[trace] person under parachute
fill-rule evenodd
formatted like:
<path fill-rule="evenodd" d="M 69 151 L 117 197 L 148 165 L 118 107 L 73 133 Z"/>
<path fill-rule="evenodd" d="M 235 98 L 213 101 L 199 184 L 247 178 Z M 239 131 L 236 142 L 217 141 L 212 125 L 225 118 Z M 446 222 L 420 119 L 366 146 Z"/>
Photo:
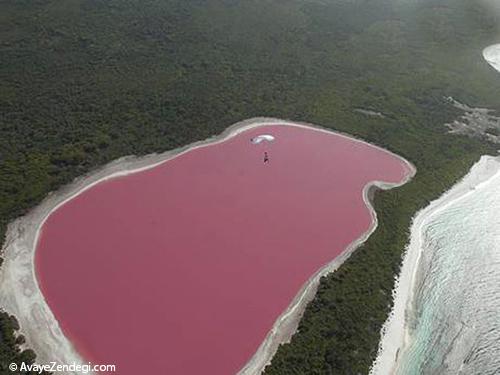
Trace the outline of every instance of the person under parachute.
<path fill-rule="evenodd" d="M 275 140 L 274 136 L 267 134 L 263 134 L 252 138 L 251 137 L 251 142 L 256 145 L 265 142 L 271 142 Z M 265 164 L 269 163 L 270 159 L 267 151 L 265 151 L 264 154 L 263 161 Z"/>

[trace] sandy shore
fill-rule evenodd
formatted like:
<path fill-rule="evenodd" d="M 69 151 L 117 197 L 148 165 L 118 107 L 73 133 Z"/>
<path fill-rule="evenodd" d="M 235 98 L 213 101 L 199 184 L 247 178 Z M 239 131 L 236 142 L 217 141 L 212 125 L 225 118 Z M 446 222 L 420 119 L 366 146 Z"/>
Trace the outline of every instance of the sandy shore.
<path fill-rule="evenodd" d="M 379 344 L 379 349 L 377 357 L 370 371 L 370 375 L 382 375 L 395 374 L 398 360 L 409 339 L 409 334 L 406 319 L 407 310 L 411 312 L 413 287 L 415 283 L 417 267 L 421 252 L 421 228 L 430 217 L 445 208 L 452 202 L 465 196 L 475 187 L 491 178 L 500 168 L 498 159 L 490 157 L 483 157 L 469 172 L 463 179 L 438 199 L 433 202 L 414 216 L 410 233 L 410 243 L 407 248 L 403 260 L 401 272 L 396 281 L 396 285 L 393 293 L 394 307 L 382 330 L 382 339 Z M 483 49 L 483 58 L 494 68 L 500 72 L 500 44 L 496 44 Z"/>
<path fill-rule="evenodd" d="M 495 44 L 484 49 L 483 52 L 483 56 L 486 61 L 495 69 L 500 72 L 500 44 Z"/>
<path fill-rule="evenodd" d="M 410 233 L 410 243 L 407 248 L 403 260 L 401 272 L 396 282 L 396 286 L 393 292 L 394 304 L 393 310 L 382 330 L 383 336 L 379 346 L 378 356 L 372 367 L 370 374 L 375 375 L 387 375 L 397 373 L 398 360 L 408 343 L 410 333 L 406 321 L 407 314 L 413 307 L 413 294 L 423 242 L 422 235 L 422 229 L 429 220 L 436 214 L 444 210 L 451 204 L 466 197 L 474 192 L 475 188 L 485 183 L 500 171 L 500 158 L 488 156 L 483 156 L 471 169 L 466 176 L 443 195 L 428 206 L 417 213 L 413 220 Z"/>
<path fill-rule="evenodd" d="M 152 168 L 196 148 L 204 147 L 221 142 L 254 127 L 282 124 L 293 126 L 312 128 L 317 131 L 336 134 L 358 142 L 365 142 L 351 137 L 309 124 L 292 122 L 271 118 L 254 118 L 237 123 L 231 126 L 218 136 L 177 149 L 160 154 L 153 154 L 141 157 L 130 156 L 118 159 L 84 176 L 78 178 L 68 185 L 50 194 L 36 207 L 26 215 L 9 224 L 2 252 L 4 263 L 0 270 L 0 307 L 17 317 L 21 327 L 21 332 L 26 338 L 26 345 L 35 350 L 38 356 L 37 363 L 48 364 L 54 361 L 61 364 L 86 363 L 63 333 L 40 291 L 35 274 L 34 256 L 40 230 L 49 215 L 62 205 L 93 186 L 103 181 Z M 415 169 L 413 165 L 397 155 L 390 153 L 407 165 L 407 176 L 401 184 L 387 184 L 375 181 L 365 187 L 363 193 L 364 200 L 371 212 L 372 224 L 368 231 L 350 245 L 340 256 L 317 272 L 302 288 L 287 310 L 280 316 L 258 350 L 239 374 L 259 374 L 273 356 L 280 343 L 289 341 L 297 326 L 307 303 L 313 298 L 321 276 L 333 271 L 345 261 L 356 247 L 366 240 L 377 227 L 377 218 L 369 198 L 371 189 L 375 188 L 386 189 L 404 184 L 414 175 Z M 389 151 L 370 145 L 389 153 Z"/>

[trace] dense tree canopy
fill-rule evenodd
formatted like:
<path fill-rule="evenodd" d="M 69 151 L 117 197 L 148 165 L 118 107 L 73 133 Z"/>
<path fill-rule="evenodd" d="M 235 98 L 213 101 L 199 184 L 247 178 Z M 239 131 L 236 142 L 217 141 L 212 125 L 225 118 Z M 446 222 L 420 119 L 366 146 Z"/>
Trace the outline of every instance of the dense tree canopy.
<path fill-rule="evenodd" d="M 381 326 L 389 313 L 394 276 L 398 271 L 412 213 L 455 183 L 482 154 L 496 151 L 482 140 L 449 135 L 443 125 L 460 114 L 443 98 L 448 95 L 468 104 L 500 109 L 500 76 L 480 58 L 482 48 L 499 40 L 496 14 L 485 7 L 486 2 L 479 0 L 286 0 L 2 0 L 0 6 L 0 232 L 3 238 L 7 223 L 41 201 L 45 195 L 79 175 L 120 156 L 164 151 L 216 134 L 234 122 L 254 116 L 271 116 L 305 121 L 344 131 L 385 147 L 408 158 L 419 168 L 415 181 L 394 191 L 376 194 L 376 204 L 381 223 L 375 234 L 339 271 L 323 279 L 317 296 L 308 308 L 292 343 L 282 346 L 265 374 L 366 374 L 375 355 Z M 29 352 L 17 353 L 13 320 L 6 314 L 0 316 L 0 374 L 14 356 L 33 355 Z M 385 117 L 367 116 L 354 110 L 360 108 L 381 112 Z"/>

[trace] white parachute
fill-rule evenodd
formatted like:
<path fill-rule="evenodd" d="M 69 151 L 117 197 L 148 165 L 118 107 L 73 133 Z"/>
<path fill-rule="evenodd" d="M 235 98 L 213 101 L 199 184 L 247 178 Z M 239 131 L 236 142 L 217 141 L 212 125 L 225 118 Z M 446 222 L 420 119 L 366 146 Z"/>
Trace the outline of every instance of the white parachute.
<path fill-rule="evenodd" d="M 269 142 L 271 142 L 275 140 L 275 137 L 271 135 L 267 134 L 264 134 L 251 138 L 251 142 L 254 144 L 259 144 L 264 141 Z"/>

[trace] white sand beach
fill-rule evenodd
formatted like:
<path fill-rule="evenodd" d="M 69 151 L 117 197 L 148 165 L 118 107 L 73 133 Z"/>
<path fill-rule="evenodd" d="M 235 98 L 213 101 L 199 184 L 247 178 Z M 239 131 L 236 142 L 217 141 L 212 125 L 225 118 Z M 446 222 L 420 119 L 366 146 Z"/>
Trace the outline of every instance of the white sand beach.
<path fill-rule="evenodd" d="M 409 332 L 407 324 L 407 316 L 412 307 L 414 287 L 417 276 L 418 266 L 423 244 L 422 235 L 422 228 L 434 215 L 444 210 L 450 205 L 474 193 L 476 188 L 486 183 L 494 176 L 500 173 L 500 158 L 488 156 L 483 156 L 471 169 L 465 177 L 439 198 L 415 215 L 411 226 L 410 241 L 405 253 L 400 274 L 396 282 L 396 286 L 393 292 L 394 304 L 393 310 L 382 330 L 383 336 L 379 346 L 379 352 L 370 372 L 373 375 L 387 375 L 396 373 L 400 354 L 404 351 L 409 339 Z"/>
<path fill-rule="evenodd" d="M 500 44 L 495 44 L 484 49 L 483 52 L 483 56 L 486 61 L 495 69 L 500 72 Z"/>

